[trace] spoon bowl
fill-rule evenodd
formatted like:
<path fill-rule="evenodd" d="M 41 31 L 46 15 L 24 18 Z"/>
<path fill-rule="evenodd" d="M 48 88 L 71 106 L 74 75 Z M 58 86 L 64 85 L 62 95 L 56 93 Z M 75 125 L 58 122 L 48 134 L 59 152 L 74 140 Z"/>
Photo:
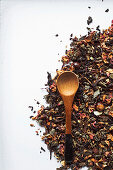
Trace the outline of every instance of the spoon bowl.
<path fill-rule="evenodd" d="M 68 71 L 63 72 L 58 78 L 57 81 L 57 85 L 59 92 L 61 95 L 62 96 L 68 96 L 75 95 L 76 92 L 78 88 L 79 84 L 78 78 L 76 74 L 72 72 Z"/>

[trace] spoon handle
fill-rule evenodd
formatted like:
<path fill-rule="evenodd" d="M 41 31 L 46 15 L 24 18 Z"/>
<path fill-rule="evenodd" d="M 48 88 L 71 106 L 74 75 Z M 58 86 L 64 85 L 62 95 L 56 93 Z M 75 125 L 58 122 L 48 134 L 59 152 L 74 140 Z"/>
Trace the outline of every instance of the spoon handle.
<path fill-rule="evenodd" d="M 65 107 L 66 117 L 66 132 L 64 133 L 68 134 L 71 134 L 71 114 L 72 108 L 70 107 Z"/>
<path fill-rule="evenodd" d="M 66 130 L 65 134 L 66 132 L 65 137 L 65 154 L 64 152 L 65 156 L 65 161 L 68 165 L 68 163 L 72 163 L 73 159 L 73 145 L 71 131 L 71 119 L 72 105 L 74 96 L 67 96 L 69 97 L 65 97 L 64 101 L 66 116 Z"/>
<path fill-rule="evenodd" d="M 65 154 L 64 152 L 65 156 L 65 161 L 68 165 L 68 163 L 72 163 L 73 159 L 73 148 L 72 135 L 70 134 L 66 134 L 65 137 Z"/>
<path fill-rule="evenodd" d="M 64 104 L 65 108 L 66 116 L 66 132 L 64 133 L 69 134 L 71 134 L 71 118 L 72 106 L 74 95 L 72 96 L 73 95 L 69 96 L 65 96 L 65 98 L 63 97 Z"/>

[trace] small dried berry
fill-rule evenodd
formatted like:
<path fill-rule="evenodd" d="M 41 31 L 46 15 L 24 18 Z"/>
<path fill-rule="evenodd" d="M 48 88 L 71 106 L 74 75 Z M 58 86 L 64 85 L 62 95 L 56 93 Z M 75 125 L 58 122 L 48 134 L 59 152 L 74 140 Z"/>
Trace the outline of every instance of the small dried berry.
<path fill-rule="evenodd" d="M 102 111 L 104 110 L 104 105 L 100 102 L 98 102 L 96 106 L 96 109 L 101 112 Z"/>

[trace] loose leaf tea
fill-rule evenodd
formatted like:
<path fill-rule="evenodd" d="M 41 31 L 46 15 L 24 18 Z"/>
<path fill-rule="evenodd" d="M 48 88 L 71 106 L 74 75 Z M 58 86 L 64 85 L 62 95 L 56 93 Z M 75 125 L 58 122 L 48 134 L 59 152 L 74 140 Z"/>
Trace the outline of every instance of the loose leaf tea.
<path fill-rule="evenodd" d="M 92 17 L 90 16 L 89 15 L 87 22 L 88 25 L 92 23 L 93 21 Z"/>
<path fill-rule="evenodd" d="M 90 170 L 94 170 L 113 169 L 113 21 L 112 25 L 107 29 L 101 32 L 98 25 L 97 31 L 91 31 L 86 35 L 80 38 L 75 37 L 71 39 L 70 49 L 66 51 L 66 54 L 62 58 L 62 65 L 61 69 L 56 71 L 56 75 L 55 78 L 52 78 L 50 73 L 47 73 L 48 81 L 46 85 L 47 91 L 48 93 L 44 97 L 49 106 L 45 107 L 41 106 L 40 110 L 38 110 L 37 115 L 31 118 L 37 121 L 41 126 L 45 127 L 45 132 L 42 137 L 42 139 L 47 145 L 51 152 L 54 152 L 55 157 L 60 161 L 61 161 L 62 167 L 56 169 L 66 169 L 70 168 L 73 170 L 77 170 L 85 166 L 89 167 Z M 77 74 L 79 78 L 79 88 L 74 98 L 72 113 L 72 131 L 73 145 L 74 159 L 72 165 L 66 165 L 64 159 L 65 132 L 65 111 L 62 99 L 59 93 L 56 84 L 57 78 L 63 71 L 71 71 Z M 91 18 L 88 19 L 88 25 L 92 22 Z"/>
<path fill-rule="evenodd" d="M 106 9 L 105 12 L 109 12 L 109 9 Z"/>

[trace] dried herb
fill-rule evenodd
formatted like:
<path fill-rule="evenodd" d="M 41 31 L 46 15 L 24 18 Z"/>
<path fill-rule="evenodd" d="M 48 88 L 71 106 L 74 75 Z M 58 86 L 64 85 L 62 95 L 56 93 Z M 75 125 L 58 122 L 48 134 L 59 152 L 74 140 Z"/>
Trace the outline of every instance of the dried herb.
<path fill-rule="evenodd" d="M 41 149 L 41 150 L 45 152 L 45 150 L 42 146 Z"/>
<path fill-rule="evenodd" d="M 54 36 L 58 37 L 60 35 L 57 34 Z"/>
<path fill-rule="evenodd" d="M 31 110 L 32 112 L 33 110 L 33 106 L 29 106 L 29 107 Z"/>
<path fill-rule="evenodd" d="M 30 124 L 31 127 L 34 127 L 34 124 Z"/>
<path fill-rule="evenodd" d="M 92 17 L 90 16 L 89 15 L 87 22 L 88 25 L 92 23 L 93 21 Z"/>
<path fill-rule="evenodd" d="M 32 117 L 31 116 L 32 120 L 36 120 L 41 126 L 45 127 L 45 132 L 42 137 L 42 139 L 47 145 L 51 153 L 54 152 L 57 159 L 61 161 L 62 167 L 56 169 L 66 169 L 70 168 L 73 170 L 77 170 L 85 166 L 89 167 L 90 170 L 105 169 L 113 169 L 113 43 L 113 20 L 111 25 L 108 29 L 101 31 L 98 26 L 96 31 L 91 31 L 86 35 L 80 38 L 74 37 L 71 41 L 70 48 L 62 58 L 62 65 L 61 69 L 56 71 L 56 75 L 53 79 L 50 73 L 47 73 L 48 81 L 46 85 L 47 87 L 47 93 L 44 97 L 48 105 L 47 107 L 41 106 L 36 115 L 37 116 Z M 58 75 L 67 70 L 71 71 L 75 73 L 79 76 L 79 81 L 80 85 L 73 102 L 72 119 L 72 127 L 73 147 L 74 157 L 73 164 L 69 165 L 65 165 L 64 156 L 65 130 L 65 111 L 62 99 L 61 98 L 57 89 L 56 82 Z M 89 25 L 92 21 L 91 17 L 88 21 Z"/>
<path fill-rule="evenodd" d="M 30 120 L 31 119 L 35 116 L 30 116 Z"/>
<path fill-rule="evenodd" d="M 106 9 L 105 12 L 109 12 L 109 9 Z"/>

